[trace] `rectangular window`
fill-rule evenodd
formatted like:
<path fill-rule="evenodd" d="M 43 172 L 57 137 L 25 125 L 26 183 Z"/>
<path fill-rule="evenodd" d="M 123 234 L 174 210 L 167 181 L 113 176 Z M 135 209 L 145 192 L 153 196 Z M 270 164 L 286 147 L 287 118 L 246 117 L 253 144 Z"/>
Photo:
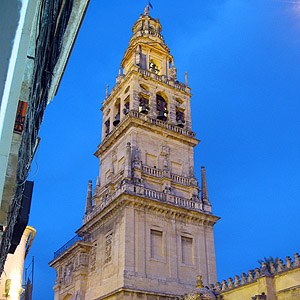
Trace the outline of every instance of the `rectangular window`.
<path fill-rule="evenodd" d="M 193 245 L 193 240 L 192 238 L 184 237 L 182 235 L 181 239 L 182 251 L 182 263 L 188 265 L 192 265 L 193 263 L 193 253 L 192 249 Z"/>
<path fill-rule="evenodd" d="M 162 259 L 163 257 L 163 232 L 151 229 L 150 233 L 151 239 L 150 244 L 151 242 L 151 258 L 158 259 Z"/>
<path fill-rule="evenodd" d="M 111 262 L 112 258 L 112 239 L 113 235 L 112 232 L 108 234 L 107 233 L 105 240 L 105 263 L 107 263 Z"/>

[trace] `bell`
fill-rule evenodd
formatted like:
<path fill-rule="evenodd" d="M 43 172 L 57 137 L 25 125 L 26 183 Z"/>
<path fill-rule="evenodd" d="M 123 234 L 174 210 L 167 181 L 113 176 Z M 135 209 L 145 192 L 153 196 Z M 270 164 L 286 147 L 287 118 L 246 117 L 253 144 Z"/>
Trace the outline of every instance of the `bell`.
<path fill-rule="evenodd" d="M 116 116 L 114 122 L 113 120 L 113 125 L 116 126 L 120 123 L 120 114 L 119 112 Z"/>
<path fill-rule="evenodd" d="M 157 117 L 159 120 L 166 121 L 167 119 L 167 112 L 161 111 L 160 110 Z"/>
<path fill-rule="evenodd" d="M 124 115 L 127 115 L 129 113 L 129 109 L 128 108 L 124 108 L 123 111 Z"/>
<path fill-rule="evenodd" d="M 183 128 L 184 126 L 183 122 L 180 118 L 177 122 L 177 126 Z"/>
<path fill-rule="evenodd" d="M 148 114 L 148 109 L 146 105 L 143 105 L 139 107 L 139 112 L 144 114 Z"/>

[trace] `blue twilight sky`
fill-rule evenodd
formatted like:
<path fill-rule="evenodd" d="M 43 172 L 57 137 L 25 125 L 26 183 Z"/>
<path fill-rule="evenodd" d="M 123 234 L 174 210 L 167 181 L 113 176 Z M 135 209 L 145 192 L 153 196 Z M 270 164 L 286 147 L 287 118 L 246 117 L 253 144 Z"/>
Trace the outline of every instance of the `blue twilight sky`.
<path fill-rule="evenodd" d="M 300 0 L 218 0 L 164 1 L 152 0 L 153 9 L 149 15 L 159 18 L 163 28 L 162 32 L 174 58 L 180 81 L 184 81 L 184 71 L 189 73 L 189 84 L 192 89 L 192 112 L 193 130 L 201 141 L 195 150 L 196 176 L 200 178 L 200 165 L 206 166 L 209 196 L 213 206 L 213 212 L 222 218 L 215 227 L 215 240 L 218 277 L 219 281 L 257 267 L 257 260 L 269 255 L 284 258 L 300 250 L 299 220 L 300 200 L 300 136 L 299 132 L 300 88 Z M 29 224 L 38 230 L 30 254 L 35 256 L 34 300 L 52 300 L 55 271 L 47 265 L 53 257 L 53 253 L 72 237 L 81 224 L 84 211 L 88 180 L 96 181 L 99 162 L 93 155 L 100 141 L 101 129 L 101 103 L 105 96 L 105 85 L 114 86 L 119 66 L 130 39 L 132 26 L 148 1 L 106 1 L 92 0 L 89 7 L 56 97 L 47 108 L 40 133 L 42 139 L 38 155 L 32 166 L 35 184 Z"/>

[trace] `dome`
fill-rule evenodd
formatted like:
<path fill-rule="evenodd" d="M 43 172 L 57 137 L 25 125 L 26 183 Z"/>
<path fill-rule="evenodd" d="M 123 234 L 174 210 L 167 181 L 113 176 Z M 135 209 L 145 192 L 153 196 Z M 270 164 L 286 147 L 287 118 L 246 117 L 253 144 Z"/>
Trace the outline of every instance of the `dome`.
<path fill-rule="evenodd" d="M 184 300 L 215 300 L 217 299 L 214 293 L 211 291 L 205 288 L 196 288 L 191 292 L 187 294 L 184 296 Z"/>

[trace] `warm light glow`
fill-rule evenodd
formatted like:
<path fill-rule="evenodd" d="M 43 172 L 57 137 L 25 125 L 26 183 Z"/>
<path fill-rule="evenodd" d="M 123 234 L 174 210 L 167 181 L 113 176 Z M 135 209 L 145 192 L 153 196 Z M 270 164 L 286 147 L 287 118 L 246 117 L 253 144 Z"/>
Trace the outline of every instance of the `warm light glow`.
<path fill-rule="evenodd" d="M 21 275 L 17 270 L 11 274 L 11 284 L 9 294 L 11 300 L 19 300 L 20 298 L 20 294 L 18 293 L 22 292 L 21 281 Z"/>

